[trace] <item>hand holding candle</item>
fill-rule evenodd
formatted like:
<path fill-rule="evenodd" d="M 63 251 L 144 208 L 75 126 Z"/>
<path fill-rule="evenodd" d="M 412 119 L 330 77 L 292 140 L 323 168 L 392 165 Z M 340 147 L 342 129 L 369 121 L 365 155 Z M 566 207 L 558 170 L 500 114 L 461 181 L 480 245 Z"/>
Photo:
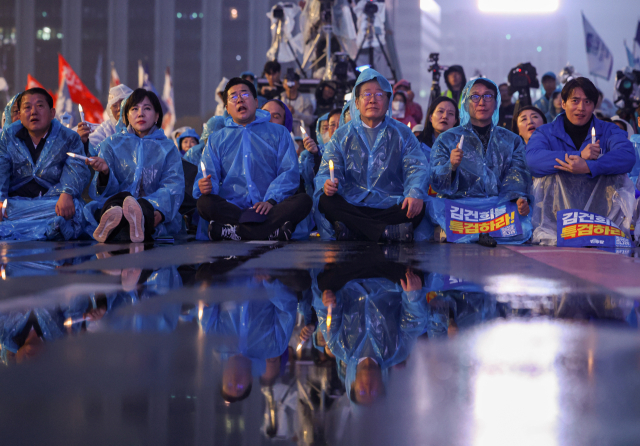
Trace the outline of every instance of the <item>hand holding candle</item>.
<path fill-rule="evenodd" d="M 329 160 L 329 167 L 330 179 L 325 180 L 324 188 L 324 192 L 326 196 L 332 196 L 338 192 L 338 181 L 334 175 L 334 165 L 332 160 Z"/>
<path fill-rule="evenodd" d="M 335 182 L 334 171 L 334 164 L 332 160 L 329 160 L 329 166 L 331 182 Z"/>
<path fill-rule="evenodd" d="M 67 152 L 67 155 L 70 157 L 82 160 L 83 161 L 89 161 L 89 162 L 93 161 L 93 159 L 80 155 L 70 152 Z"/>

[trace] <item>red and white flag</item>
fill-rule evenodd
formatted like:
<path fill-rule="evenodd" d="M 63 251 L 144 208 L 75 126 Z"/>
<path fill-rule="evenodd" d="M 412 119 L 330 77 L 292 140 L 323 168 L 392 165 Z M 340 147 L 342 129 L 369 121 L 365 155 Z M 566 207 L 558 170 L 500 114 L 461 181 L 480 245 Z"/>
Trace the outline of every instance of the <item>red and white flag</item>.
<path fill-rule="evenodd" d="M 111 62 L 110 86 L 110 88 L 112 88 L 121 84 L 121 82 L 118 74 L 115 68 L 115 66 L 114 62 Z"/>
<path fill-rule="evenodd" d="M 103 123 L 103 115 L 104 109 L 100 102 L 89 90 L 80 79 L 65 59 L 59 53 L 59 84 L 63 86 L 63 79 L 68 89 L 70 98 L 74 103 L 82 105 L 85 115 L 85 120 L 91 123 L 98 124 Z"/>
<path fill-rule="evenodd" d="M 57 99 L 57 95 L 52 93 L 51 91 L 47 89 L 32 76 L 28 73 L 27 79 L 27 83 L 25 89 L 26 90 L 33 88 L 41 88 L 46 90 L 52 97 L 55 105 Z"/>

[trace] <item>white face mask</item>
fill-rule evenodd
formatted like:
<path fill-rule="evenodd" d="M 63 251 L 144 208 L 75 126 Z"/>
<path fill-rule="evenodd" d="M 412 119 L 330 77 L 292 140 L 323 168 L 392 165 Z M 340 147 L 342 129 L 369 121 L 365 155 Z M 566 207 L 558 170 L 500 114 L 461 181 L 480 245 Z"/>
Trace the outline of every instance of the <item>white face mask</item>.
<path fill-rule="evenodd" d="M 405 116 L 405 105 L 403 102 L 399 101 L 393 101 L 392 104 L 392 117 L 397 118 L 403 119 Z"/>

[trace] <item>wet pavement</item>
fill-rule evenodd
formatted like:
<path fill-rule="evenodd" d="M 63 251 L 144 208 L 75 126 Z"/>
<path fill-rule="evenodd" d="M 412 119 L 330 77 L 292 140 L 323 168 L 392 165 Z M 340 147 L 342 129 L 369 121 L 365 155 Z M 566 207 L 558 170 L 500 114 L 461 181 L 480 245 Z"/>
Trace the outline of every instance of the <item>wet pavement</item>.
<path fill-rule="evenodd" d="M 475 245 L 428 244 L 382 245 L 367 243 L 308 243 L 179 243 L 172 245 L 0 242 L 0 436 L 2 445 L 258 445 L 276 443 L 287 445 L 640 445 L 640 339 L 637 328 L 640 311 L 640 253 L 636 248 L 619 252 L 529 246 L 488 248 Z"/>

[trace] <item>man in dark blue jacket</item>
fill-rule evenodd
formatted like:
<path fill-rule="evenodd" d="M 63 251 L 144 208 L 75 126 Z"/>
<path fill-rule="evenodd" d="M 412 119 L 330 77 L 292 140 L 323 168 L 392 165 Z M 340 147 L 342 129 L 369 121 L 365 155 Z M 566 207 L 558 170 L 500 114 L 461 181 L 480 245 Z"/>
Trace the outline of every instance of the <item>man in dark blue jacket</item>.
<path fill-rule="evenodd" d="M 533 217 L 534 233 L 533 243 L 556 244 L 556 211 L 566 209 L 583 209 L 609 218 L 622 228 L 629 226 L 631 215 L 627 215 L 625 208 L 633 208 L 632 202 L 628 206 L 620 204 L 629 200 L 633 194 L 633 186 L 627 176 L 635 164 L 635 152 L 626 134 L 617 125 L 597 119 L 593 113 L 598 99 L 598 90 L 588 78 L 580 77 L 567 82 L 561 93 L 564 112 L 551 123 L 539 127 L 533 134 L 526 147 L 526 158 L 529 169 L 534 177 L 534 193 L 536 204 Z M 607 191 L 612 185 L 620 198 L 612 198 L 612 194 Z"/>

